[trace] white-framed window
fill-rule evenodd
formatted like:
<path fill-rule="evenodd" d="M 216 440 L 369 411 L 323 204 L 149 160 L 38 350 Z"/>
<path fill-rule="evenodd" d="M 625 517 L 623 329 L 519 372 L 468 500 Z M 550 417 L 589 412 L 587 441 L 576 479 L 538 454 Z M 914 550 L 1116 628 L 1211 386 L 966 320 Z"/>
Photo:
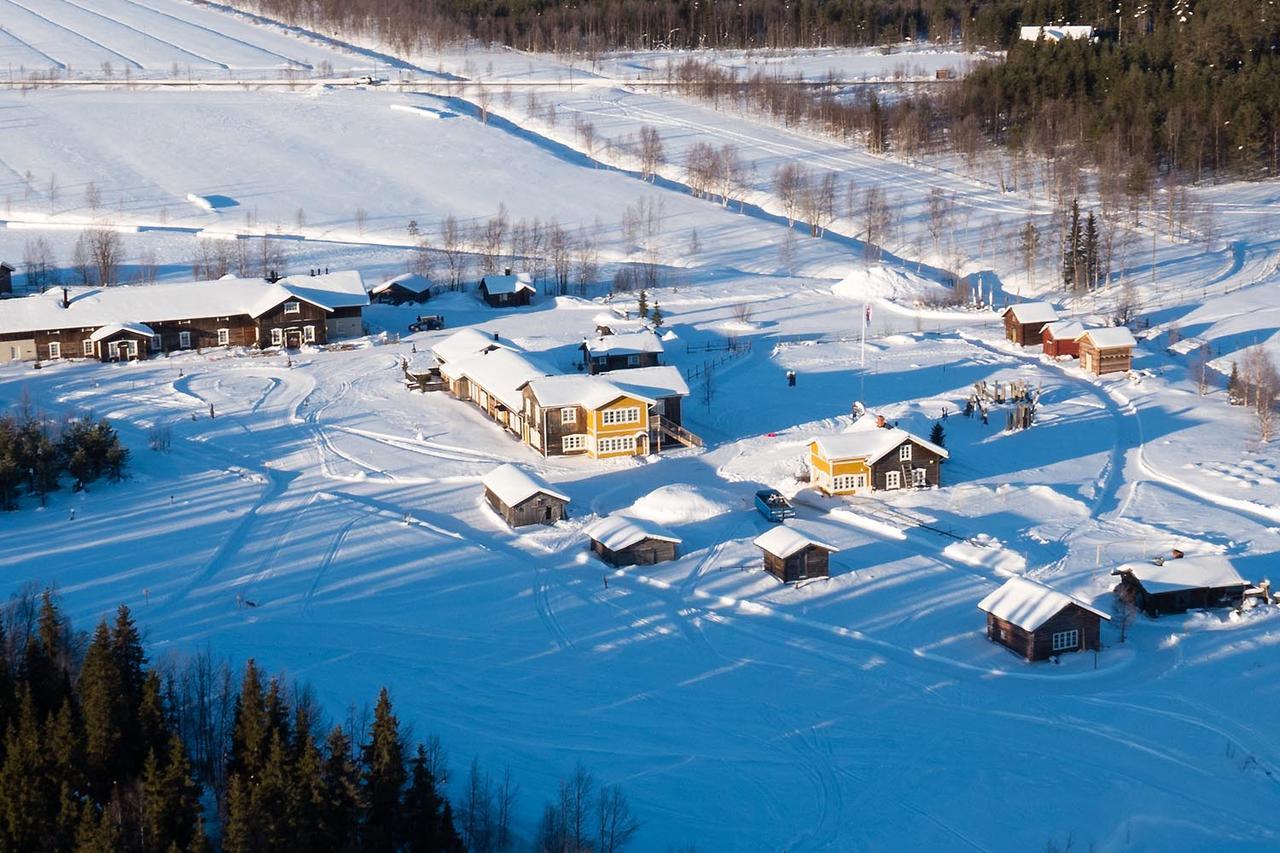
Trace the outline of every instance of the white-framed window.
<path fill-rule="evenodd" d="M 161 335 L 156 334 L 150 335 L 150 349 L 153 351 L 157 351 L 161 349 L 162 345 Z"/>
<path fill-rule="evenodd" d="M 229 345 L 229 338 L 230 330 L 226 328 L 221 328 L 217 330 L 217 342 L 219 346 L 225 346 Z"/>
<path fill-rule="evenodd" d="M 885 488 L 889 490 L 898 489 L 902 488 L 901 473 L 898 471 L 888 471 L 886 474 L 886 481 Z"/>
<path fill-rule="evenodd" d="M 191 349 L 191 333 L 188 331 L 179 331 L 179 349 Z"/>
<path fill-rule="evenodd" d="M 587 445 L 587 436 L 582 434 L 564 435 L 561 440 L 563 452 L 581 451 L 586 449 Z"/>
<path fill-rule="evenodd" d="M 626 407 L 628 408 L 610 409 L 602 411 L 602 424 L 607 425 L 616 425 L 621 424 L 636 423 L 640 421 L 640 409 L 637 407 Z"/>
<path fill-rule="evenodd" d="M 866 474 L 844 474 L 833 477 L 832 481 L 833 491 L 846 491 L 865 488 L 866 482 Z"/>
<path fill-rule="evenodd" d="M 283 306 L 283 311 L 285 315 L 293 315 L 300 314 L 300 301 L 286 301 Z"/>
<path fill-rule="evenodd" d="M 280 346 L 283 342 L 283 333 L 281 329 L 277 328 L 271 328 L 271 344 L 274 346 Z"/>
<path fill-rule="evenodd" d="M 927 486 L 927 470 L 923 468 L 914 468 L 912 471 L 912 485 L 916 487 Z"/>
<path fill-rule="evenodd" d="M 61 346 L 60 342 L 52 341 L 48 345 L 50 359 L 56 359 L 61 358 Z"/>
<path fill-rule="evenodd" d="M 94 345 L 92 339 L 84 339 L 82 343 L 82 351 L 84 356 L 91 356 L 94 352 Z"/>
<path fill-rule="evenodd" d="M 1076 650 L 1079 646 L 1079 633 L 1078 629 L 1071 629 L 1066 631 L 1056 632 L 1052 635 L 1052 651 Z"/>
<path fill-rule="evenodd" d="M 626 361 L 627 367 L 635 367 L 639 366 L 640 362 L 640 356 L 635 354 L 627 355 Z"/>
<path fill-rule="evenodd" d="M 311 325 L 307 325 L 303 327 L 303 341 L 310 343 L 315 342 L 316 338 L 315 330 L 315 326 Z"/>
<path fill-rule="evenodd" d="M 908 443 L 903 445 L 899 449 L 899 461 L 910 461 L 912 458 L 912 445 Z"/>
<path fill-rule="evenodd" d="M 634 452 L 636 449 L 636 438 L 633 436 L 618 436 L 601 438 L 597 440 L 597 454 L 610 454 L 628 452 Z"/>
<path fill-rule="evenodd" d="M 562 424 L 574 424 L 577 420 L 577 409 L 574 407 L 565 407 L 560 410 L 560 420 Z"/>

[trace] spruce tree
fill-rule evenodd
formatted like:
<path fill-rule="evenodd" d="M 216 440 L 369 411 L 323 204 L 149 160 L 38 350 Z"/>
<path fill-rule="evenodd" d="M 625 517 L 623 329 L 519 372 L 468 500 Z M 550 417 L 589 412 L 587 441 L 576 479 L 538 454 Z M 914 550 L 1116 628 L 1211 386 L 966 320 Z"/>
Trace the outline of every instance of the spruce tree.
<path fill-rule="evenodd" d="M 259 820 L 262 847 L 269 850 L 283 850 L 292 848 L 291 827 L 295 823 L 289 807 L 294 798 L 292 791 L 293 771 L 284 739 L 279 731 L 273 731 L 267 759 L 257 783 L 252 789 L 254 811 Z"/>
<path fill-rule="evenodd" d="M 85 730 L 86 773 L 91 791 L 102 803 L 109 794 L 112 785 L 123 780 L 122 752 L 125 745 L 122 736 L 127 725 L 127 708 L 122 681 L 111 647 L 110 633 L 105 622 L 101 622 L 95 631 L 84 661 L 79 682 L 79 693 Z"/>
<path fill-rule="evenodd" d="M 409 783 L 405 794 L 403 809 L 405 846 L 409 853 L 440 853 L 444 851 L 463 851 L 463 843 L 452 822 L 451 813 L 446 821 L 445 809 L 447 802 L 438 790 L 435 779 L 431 772 L 425 749 L 420 743 L 410 764 Z"/>
<path fill-rule="evenodd" d="M 222 829 L 222 853 L 255 853 L 259 849 L 258 840 L 259 835 L 257 816 L 254 810 L 251 791 L 247 783 L 239 774 L 231 776 L 228 786 L 226 814 Z"/>
<path fill-rule="evenodd" d="M 1088 215 L 1085 227 L 1083 241 L 1083 265 L 1085 272 L 1085 289 L 1092 290 L 1098 286 L 1101 275 L 1098 242 L 1099 238 L 1096 218 L 1092 210 Z"/>
<path fill-rule="evenodd" d="M 182 851 L 189 849 L 202 831 L 200 824 L 200 788 L 193 779 L 181 740 L 175 734 L 169 742 L 166 759 L 162 763 L 154 750 L 150 752 L 144 762 L 141 786 L 141 831 L 143 853 L 167 853 L 172 846 Z"/>
<path fill-rule="evenodd" d="M 945 432 L 943 427 L 941 421 L 935 421 L 931 430 L 929 441 L 937 446 L 945 448 Z"/>
<path fill-rule="evenodd" d="M 235 702 L 233 718 L 231 752 L 227 775 L 240 775 L 246 780 L 261 773 L 265 763 L 270 743 L 270 732 L 261 676 L 254 660 L 250 658 L 246 663 L 240 690 Z"/>
<path fill-rule="evenodd" d="M 1073 200 L 1067 230 L 1062 249 L 1062 275 L 1064 285 L 1069 288 L 1076 286 L 1079 282 L 1081 244 L 1082 238 L 1079 205 L 1078 200 Z"/>
<path fill-rule="evenodd" d="M 322 770 L 323 796 L 320 806 L 320 824 L 323 833 L 331 842 L 333 851 L 347 851 L 356 849 L 359 814 L 361 810 L 361 796 L 359 770 L 351 756 L 351 745 L 341 727 L 335 726 L 327 737 L 325 745 L 325 758 Z"/>
<path fill-rule="evenodd" d="M 656 330 L 661 328 L 664 322 L 664 318 L 659 303 L 655 302 L 653 308 L 651 321 L 654 328 Z"/>
<path fill-rule="evenodd" d="M 643 288 L 639 293 L 638 302 L 638 312 L 641 319 L 647 319 L 649 315 L 649 309 L 647 293 Z"/>
<path fill-rule="evenodd" d="M 35 850 L 42 849 L 47 828 L 57 819 L 59 791 L 52 783 L 41 738 L 35 703 L 30 690 L 25 690 L 22 696 L 16 721 L 10 726 L 5 738 L 4 759 L 0 766 L 0 832 L 3 836 L 2 850 Z"/>
<path fill-rule="evenodd" d="M 51 592 L 47 590 L 42 593 L 36 634 L 28 640 L 20 675 L 30 688 L 38 717 L 42 719 L 57 710 L 71 694 L 70 669 L 70 651 L 65 620 Z"/>
<path fill-rule="evenodd" d="M 293 849 L 302 853 L 322 853 L 333 849 L 333 839 L 326 837 L 323 816 L 326 790 L 324 772 L 324 760 L 311 734 L 310 728 L 300 727 L 289 802 L 288 807 L 291 820 Z"/>
<path fill-rule="evenodd" d="M 1227 388 L 1228 400 L 1231 405 L 1243 405 L 1245 398 L 1244 392 L 1239 374 L 1237 362 L 1233 361 L 1231 372 L 1228 379 Z"/>
<path fill-rule="evenodd" d="M 121 679 L 126 699 L 132 712 L 136 713 L 142 699 L 143 687 L 146 678 L 145 669 L 147 661 L 142 645 L 141 638 L 127 606 L 121 604 L 117 610 L 117 617 L 111 633 L 111 648 Z"/>
<path fill-rule="evenodd" d="M 136 717 L 136 748 L 132 750 L 134 756 L 140 755 L 144 756 L 153 749 L 157 755 L 164 755 L 168 747 L 171 725 L 166 716 L 164 702 L 161 692 L 160 678 L 153 670 L 146 673 L 143 685 L 142 696 Z"/>
<path fill-rule="evenodd" d="M 406 780 L 404 749 L 400 734 L 398 720 L 393 713 L 388 691 L 383 687 L 376 703 L 369 742 L 364 746 L 362 757 L 364 798 L 366 806 L 362 848 L 379 853 L 396 850 L 400 837 L 400 816 L 401 796 Z"/>

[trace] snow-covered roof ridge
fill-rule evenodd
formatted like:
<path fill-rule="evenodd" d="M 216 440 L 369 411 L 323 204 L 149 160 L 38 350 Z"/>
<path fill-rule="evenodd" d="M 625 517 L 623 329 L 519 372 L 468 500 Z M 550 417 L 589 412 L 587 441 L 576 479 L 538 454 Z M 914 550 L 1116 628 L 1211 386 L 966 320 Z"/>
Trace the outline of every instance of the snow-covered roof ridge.
<path fill-rule="evenodd" d="M 510 342 L 501 341 L 496 333 L 487 334 L 474 328 L 464 328 L 448 336 L 432 345 L 431 350 L 441 363 L 461 360 L 495 348 L 514 349 Z"/>
<path fill-rule="evenodd" d="M 1227 587 L 1247 584 L 1230 559 L 1224 555 L 1202 554 L 1173 559 L 1165 559 L 1160 565 L 1153 562 L 1137 562 L 1125 564 L 1114 570 L 1112 574 L 1129 574 L 1141 583 L 1148 592 L 1161 592 L 1187 589 Z"/>
<path fill-rule="evenodd" d="M 1137 342 L 1128 327 L 1118 326 L 1116 327 L 1095 328 L 1087 329 L 1079 338 L 1088 337 L 1097 348 L 1111 348 L 1134 347 Z"/>
<path fill-rule="evenodd" d="M 1064 319 L 1049 324 L 1046 328 L 1046 330 L 1052 338 L 1059 340 L 1076 340 L 1085 333 L 1085 328 L 1082 323 L 1076 320 Z"/>
<path fill-rule="evenodd" d="M 531 380 L 546 376 L 548 372 L 545 368 L 522 353 L 500 347 L 456 361 L 449 361 L 441 366 L 441 374 L 450 380 L 465 377 L 473 384 L 484 390 L 512 411 L 520 411 L 523 407 L 523 399 L 520 389 Z"/>
<path fill-rule="evenodd" d="M 794 527 L 778 524 L 754 539 L 753 544 L 778 557 L 785 559 L 810 546 L 816 546 L 831 552 L 838 552 L 840 549 Z"/>
<path fill-rule="evenodd" d="M 90 341 L 98 342 L 121 332 L 129 332 L 140 336 L 151 337 L 155 335 L 155 331 L 145 324 L 133 322 L 109 323 L 90 334 Z"/>
<path fill-rule="evenodd" d="M 570 498 L 565 494 L 556 490 L 538 475 L 530 472 L 512 463 L 505 463 L 487 473 L 482 479 L 482 485 L 490 491 L 509 507 L 514 507 L 540 493 L 568 502 Z"/>
<path fill-rule="evenodd" d="M 369 292 L 376 295 L 384 292 L 395 286 L 414 293 L 420 294 L 429 290 L 432 285 L 430 280 L 419 274 L 411 272 L 406 272 L 388 279 L 372 287 Z"/>
<path fill-rule="evenodd" d="M 353 269 L 315 275 L 294 275 L 280 279 L 278 284 L 288 292 L 302 299 L 329 311 L 341 308 L 365 306 L 369 304 L 368 293 L 361 274 Z"/>
<path fill-rule="evenodd" d="M 579 406 L 591 410 L 597 409 L 623 396 L 629 396 L 651 405 L 655 403 L 655 399 L 640 392 L 625 389 L 622 384 L 598 375 L 565 374 L 561 375 L 549 375 L 532 378 L 526 383 L 541 406 L 550 408 L 572 406 Z"/>
<path fill-rule="evenodd" d="M 597 378 L 605 378 L 632 396 L 643 398 L 663 399 L 673 397 L 688 397 L 691 391 L 684 377 L 678 368 L 668 365 L 656 366 L 610 371 L 597 374 Z"/>
<path fill-rule="evenodd" d="M 602 335 L 585 341 L 584 345 L 592 356 L 615 354 L 620 355 L 653 353 L 660 354 L 664 352 L 664 347 L 659 337 L 653 331 L 639 331 Z"/>
<path fill-rule="evenodd" d="M 682 540 L 662 526 L 649 520 L 619 515 L 610 515 L 597 520 L 584 529 L 584 533 L 590 538 L 600 543 L 612 551 L 619 551 L 646 539 L 655 539 L 680 544 Z"/>
<path fill-rule="evenodd" d="M 817 444 L 820 453 L 829 460 L 848 459 L 866 459 L 869 464 L 873 464 L 908 440 L 933 452 L 945 459 L 949 458 L 949 452 L 944 448 L 897 427 L 877 427 L 873 418 L 866 416 L 860 419 L 846 432 L 814 437 L 810 440 Z"/>
<path fill-rule="evenodd" d="M 1012 313 L 1015 319 L 1021 324 L 1034 323 L 1046 323 L 1053 322 L 1059 319 L 1058 311 L 1048 302 L 1025 302 L 1011 305 L 1006 308 L 1005 313 Z"/>
<path fill-rule="evenodd" d="M 489 294 L 513 294 L 522 290 L 527 290 L 531 292 L 536 292 L 530 274 L 522 272 L 512 274 L 496 275 L 486 275 L 480 280 Z"/>
<path fill-rule="evenodd" d="M 982 599 L 978 605 L 979 609 L 1027 631 L 1035 631 L 1067 606 L 1074 605 L 1109 620 L 1109 615 L 1078 598 L 1057 590 L 1039 581 L 1023 576 L 1016 576 L 1008 579 L 1005 583 Z"/>

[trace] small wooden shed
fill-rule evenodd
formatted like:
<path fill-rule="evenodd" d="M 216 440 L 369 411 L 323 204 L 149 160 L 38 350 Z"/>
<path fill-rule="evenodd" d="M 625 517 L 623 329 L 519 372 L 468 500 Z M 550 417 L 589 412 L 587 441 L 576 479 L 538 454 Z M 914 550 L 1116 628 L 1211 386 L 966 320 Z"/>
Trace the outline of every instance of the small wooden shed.
<path fill-rule="evenodd" d="M 1028 302 L 1012 305 L 1005 309 L 1003 317 L 1007 338 L 1012 342 L 1021 346 L 1030 346 L 1041 344 L 1043 329 L 1047 324 L 1055 322 L 1059 319 L 1056 309 L 1047 302 Z"/>
<path fill-rule="evenodd" d="M 1078 340 L 1085 331 L 1083 325 L 1077 321 L 1063 320 L 1046 325 L 1042 333 L 1043 349 L 1045 354 L 1055 358 L 1062 356 L 1069 356 L 1075 358 L 1079 357 Z"/>
<path fill-rule="evenodd" d="M 990 641 L 1002 644 L 1030 661 L 1044 660 L 1065 653 L 1100 648 L 1100 622 L 1110 618 L 1107 614 L 1078 599 L 1029 578 L 1019 576 L 1011 578 L 979 603 L 978 608 L 987 614 L 987 636 Z"/>
<path fill-rule="evenodd" d="M 650 565 L 675 559 L 681 540 L 662 527 L 648 520 L 615 515 L 602 518 L 590 525 L 585 531 L 589 538 L 591 550 L 605 562 L 613 566 Z"/>
<path fill-rule="evenodd" d="M 1175 556 L 1145 563 L 1141 562 L 1123 565 L 1111 572 L 1121 580 L 1116 589 L 1117 595 L 1132 602 L 1139 609 L 1153 617 L 1163 614 L 1183 613 L 1190 609 L 1202 609 L 1236 607 L 1242 603 L 1245 591 L 1250 585 L 1239 573 L 1227 557 L 1219 555 L 1178 556 L 1182 552 L 1174 552 Z"/>
<path fill-rule="evenodd" d="M 370 297 L 372 302 L 387 304 L 421 303 L 430 300 L 432 284 L 427 278 L 415 273 L 405 273 L 389 279 L 371 288 Z"/>
<path fill-rule="evenodd" d="M 1131 368 L 1133 351 L 1136 346 L 1136 341 L 1129 329 L 1122 327 L 1103 328 L 1087 330 L 1078 340 L 1081 367 L 1095 376 L 1127 371 Z"/>
<path fill-rule="evenodd" d="M 764 569 L 785 583 L 794 582 L 810 578 L 829 576 L 830 553 L 837 553 L 839 549 L 793 527 L 778 525 L 756 538 L 753 543 L 762 550 Z"/>
<path fill-rule="evenodd" d="M 510 526 L 516 527 L 534 524 L 552 524 L 567 517 L 566 507 L 570 501 L 568 496 L 557 491 L 540 478 L 508 462 L 489 472 L 482 480 L 486 501 Z"/>
<path fill-rule="evenodd" d="M 530 275 L 526 273 L 513 273 L 509 268 L 504 275 L 489 275 L 482 278 L 479 285 L 480 294 L 485 303 L 492 307 L 516 307 L 529 305 L 535 289 Z"/>

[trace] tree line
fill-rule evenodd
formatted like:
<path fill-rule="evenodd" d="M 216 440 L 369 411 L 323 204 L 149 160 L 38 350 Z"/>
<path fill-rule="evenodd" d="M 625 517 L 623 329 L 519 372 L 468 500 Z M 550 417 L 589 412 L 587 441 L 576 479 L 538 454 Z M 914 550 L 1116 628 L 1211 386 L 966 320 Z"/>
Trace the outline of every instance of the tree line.
<path fill-rule="evenodd" d="M 512 819 L 519 789 L 508 771 L 495 780 L 473 761 L 454 801 L 445 795 L 451 769 L 438 737 L 415 743 L 397 717 L 387 689 L 380 690 L 374 709 L 351 710 L 344 722 L 328 727 L 310 689 L 264 673 L 251 658 L 240 672 L 204 651 L 186 660 L 150 661 L 131 611 L 122 605 L 87 636 L 73 627 L 52 591 L 28 589 L 12 597 L 0 615 L 0 850 L 153 853 L 220 849 L 229 853 L 269 851 L 375 851 L 496 853 L 518 848 Z M 600 784 L 579 764 L 547 805 L 530 846 L 541 853 L 618 853 L 631 842 L 639 826 L 620 787 Z"/>
<path fill-rule="evenodd" d="M 103 477 L 113 482 L 123 479 L 130 451 L 122 444 L 116 431 L 107 420 L 96 420 L 87 414 L 61 421 L 44 415 L 24 399 L 14 414 L 0 416 L 0 511 L 18 510 L 22 494 L 37 496 L 43 507 L 47 495 L 59 488 L 63 477 L 69 476 L 77 492 Z"/>

